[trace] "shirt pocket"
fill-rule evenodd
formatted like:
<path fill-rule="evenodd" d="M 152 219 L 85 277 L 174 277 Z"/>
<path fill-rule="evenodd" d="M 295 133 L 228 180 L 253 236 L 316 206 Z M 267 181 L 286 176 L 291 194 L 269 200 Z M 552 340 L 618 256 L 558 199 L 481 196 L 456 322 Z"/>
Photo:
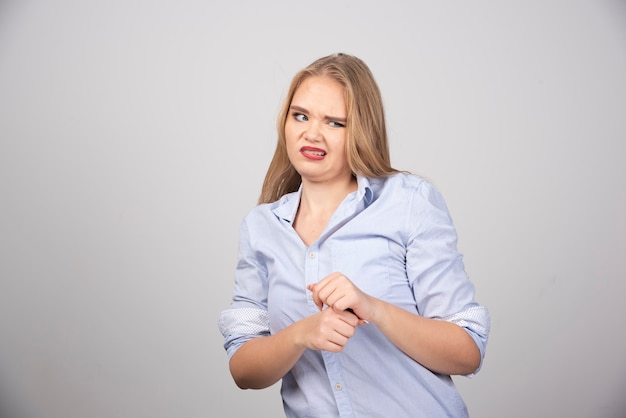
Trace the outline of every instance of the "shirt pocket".
<path fill-rule="evenodd" d="M 386 238 L 378 237 L 371 237 L 354 240 L 334 242 L 332 246 L 332 257 L 333 271 L 341 273 L 347 277 L 361 290 L 367 294 L 379 298 L 387 296 L 391 289 L 390 272 L 389 268 L 390 254 L 389 242 Z"/>

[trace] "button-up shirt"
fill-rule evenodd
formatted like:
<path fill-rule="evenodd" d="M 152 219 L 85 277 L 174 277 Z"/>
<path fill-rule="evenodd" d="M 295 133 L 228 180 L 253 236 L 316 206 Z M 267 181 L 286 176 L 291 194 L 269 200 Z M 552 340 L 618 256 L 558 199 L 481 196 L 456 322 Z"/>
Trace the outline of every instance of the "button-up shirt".
<path fill-rule="evenodd" d="M 488 310 L 474 300 L 475 288 L 466 275 L 461 255 L 457 249 L 457 235 L 446 205 L 441 195 L 429 182 L 413 174 L 400 173 L 382 178 L 357 177 L 358 190 L 346 196 L 317 240 L 309 246 L 305 245 L 293 227 L 301 196 L 301 190 L 287 194 L 274 203 L 257 205 L 241 223 L 238 265 L 236 270 L 232 305 L 220 314 L 218 322 L 229 358 L 248 340 L 276 333 L 293 323 L 319 311 L 306 287 L 334 272 L 342 273 L 364 292 L 418 315 L 455 323 L 464 328 L 477 344 L 483 360 L 488 337 L 490 320 Z M 340 353 L 307 350 L 282 380 L 281 392 L 287 417 L 467 417 L 467 410 L 450 376 L 433 373 L 402 352 L 373 324 L 366 324 L 359 327 Z"/>

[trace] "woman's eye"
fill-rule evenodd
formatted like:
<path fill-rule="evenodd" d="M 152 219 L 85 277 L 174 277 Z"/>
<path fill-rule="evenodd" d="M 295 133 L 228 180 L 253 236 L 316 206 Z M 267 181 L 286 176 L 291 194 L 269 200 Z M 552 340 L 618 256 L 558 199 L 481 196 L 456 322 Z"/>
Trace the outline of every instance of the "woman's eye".
<path fill-rule="evenodd" d="M 308 120 L 308 117 L 306 115 L 299 113 L 294 113 L 294 115 L 293 115 L 296 120 L 299 121 L 303 122 Z"/>
<path fill-rule="evenodd" d="M 330 121 L 329 123 L 331 127 L 341 128 L 345 127 L 345 124 L 339 123 L 341 122 Z"/>

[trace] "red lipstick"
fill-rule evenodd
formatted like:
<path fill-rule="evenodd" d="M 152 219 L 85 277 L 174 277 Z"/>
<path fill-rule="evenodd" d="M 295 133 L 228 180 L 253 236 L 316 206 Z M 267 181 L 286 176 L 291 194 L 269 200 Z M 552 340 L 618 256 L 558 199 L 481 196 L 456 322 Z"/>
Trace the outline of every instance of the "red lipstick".
<path fill-rule="evenodd" d="M 326 151 L 322 149 L 308 146 L 305 146 L 300 149 L 300 153 L 306 158 L 312 160 L 321 160 L 325 157 L 326 153 Z"/>

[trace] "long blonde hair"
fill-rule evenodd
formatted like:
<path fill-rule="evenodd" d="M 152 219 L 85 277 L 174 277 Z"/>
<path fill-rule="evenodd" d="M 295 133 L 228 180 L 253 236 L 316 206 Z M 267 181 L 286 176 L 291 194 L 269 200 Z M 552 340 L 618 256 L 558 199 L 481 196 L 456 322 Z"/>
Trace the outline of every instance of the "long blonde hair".
<path fill-rule="evenodd" d="M 284 127 L 295 92 L 304 80 L 313 76 L 329 76 L 344 86 L 347 115 L 346 150 L 348 164 L 354 174 L 370 177 L 382 177 L 399 172 L 391 166 L 383 103 L 379 88 L 368 66 L 359 58 L 341 53 L 337 53 L 318 59 L 295 75 L 292 81 L 286 98 L 277 119 L 278 140 L 274 154 L 265 177 L 258 203 L 269 203 L 277 200 L 284 195 L 297 190 L 301 182 L 301 178 L 290 162 L 287 153 Z"/>

